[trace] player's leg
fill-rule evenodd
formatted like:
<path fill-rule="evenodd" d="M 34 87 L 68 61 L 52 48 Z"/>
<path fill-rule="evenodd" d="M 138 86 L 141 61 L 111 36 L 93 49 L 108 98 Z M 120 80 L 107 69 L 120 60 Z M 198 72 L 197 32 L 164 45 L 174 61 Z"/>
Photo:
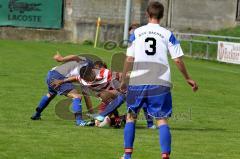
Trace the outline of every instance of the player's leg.
<path fill-rule="evenodd" d="M 125 101 L 125 95 L 123 94 L 119 94 L 118 96 L 105 106 L 104 112 L 103 110 L 99 115 L 98 114 L 95 118 L 95 124 L 98 126 L 102 125 L 111 124 L 109 123 L 110 121 L 108 115 L 112 113 L 118 109 Z"/>
<path fill-rule="evenodd" d="M 72 98 L 72 109 L 74 113 L 76 120 L 76 124 L 79 126 L 85 126 L 86 123 L 82 120 L 82 109 L 81 100 L 81 96 L 75 88 L 74 90 L 74 87 L 72 83 L 65 83 L 56 88 L 52 86 L 52 84 L 53 80 L 57 79 L 60 80 L 65 79 L 65 76 L 56 71 L 49 71 L 47 79 L 47 83 L 49 88 L 49 90 L 53 90 L 54 91 L 58 94 L 60 95 L 64 95 L 70 98 Z"/>
<path fill-rule="evenodd" d="M 128 87 L 127 96 L 127 100 L 126 98 L 128 112 L 127 116 L 126 123 L 124 130 L 124 150 L 125 150 L 124 154 L 123 159 L 131 159 L 131 156 L 133 152 L 133 147 L 135 135 L 135 123 L 137 116 L 137 114 L 141 108 L 145 101 L 144 102 L 145 91 L 145 87 L 144 85 L 142 86 L 130 86 Z"/>
<path fill-rule="evenodd" d="M 117 111 L 116 109 L 113 113 L 114 117 L 110 119 L 113 121 L 111 122 L 112 126 L 114 126 L 116 128 L 121 128 L 122 122 L 121 118 L 120 117 L 118 109 Z"/>
<path fill-rule="evenodd" d="M 125 102 L 126 95 L 121 93 L 117 93 L 119 94 L 109 103 L 108 104 L 103 112 L 98 115 L 100 115 L 104 117 L 111 113 L 112 113 L 118 108 Z"/>
<path fill-rule="evenodd" d="M 75 116 L 76 124 L 78 126 L 85 126 L 86 124 L 86 123 L 82 118 L 82 107 L 81 100 L 82 98 L 80 94 L 78 94 L 78 91 L 74 89 L 69 92 L 68 93 L 66 96 L 70 98 L 72 98 L 72 110 Z"/>
<path fill-rule="evenodd" d="M 103 121 L 105 117 L 112 113 L 118 108 L 125 102 L 126 95 L 118 92 L 111 91 L 102 91 L 99 96 L 102 100 L 102 102 L 99 106 L 101 107 L 99 115 L 96 118 L 96 120 L 101 121 Z"/>
<path fill-rule="evenodd" d="M 122 159 L 131 159 L 131 158 L 133 151 L 133 147 L 135 136 L 135 125 L 137 117 L 137 115 L 135 113 L 131 112 L 127 114 L 126 120 L 126 124 L 124 130 L 124 155 Z"/>
<path fill-rule="evenodd" d="M 148 105 L 147 110 L 150 115 L 156 118 L 157 122 L 158 129 L 159 133 L 159 139 L 160 147 L 162 154 L 162 158 L 165 159 L 169 159 L 169 158 L 171 151 L 171 136 L 170 129 L 168 125 L 167 119 L 170 117 L 171 117 L 172 111 L 172 100 L 171 95 L 170 88 L 161 86 L 149 86 L 148 89 L 148 98 L 147 96 Z"/>
<path fill-rule="evenodd" d="M 147 127 L 150 129 L 156 129 L 156 126 L 154 124 L 153 117 L 151 117 L 148 113 L 146 103 L 143 107 L 144 115 L 147 122 Z"/>
<path fill-rule="evenodd" d="M 108 103 L 101 101 L 101 103 L 97 106 L 98 112 L 98 114 L 102 113 L 105 109 Z"/>
<path fill-rule="evenodd" d="M 50 83 L 51 79 L 55 79 L 55 74 L 51 71 L 49 71 L 47 75 L 46 82 L 46 83 L 48 86 L 48 94 L 42 97 L 40 101 L 38 107 L 37 105 L 36 111 L 31 118 L 33 120 L 37 120 L 41 119 L 41 115 L 42 111 L 46 108 L 53 98 L 56 96 L 57 92 L 57 91 L 54 90 L 50 85 Z"/>
<path fill-rule="evenodd" d="M 107 125 L 109 125 L 108 126 L 112 124 L 112 119 L 111 121 L 110 115 L 115 112 L 117 108 L 122 104 L 120 103 L 115 100 L 118 96 L 117 95 L 118 92 L 116 92 L 112 91 L 103 91 L 98 95 L 101 99 L 102 103 L 98 106 L 99 113 L 100 114 L 95 117 L 95 125 L 99 127 L 103 127 Z"/>
<path fill-rule="evenodd" d="M 159 134 L 159 141 L 161 149 L 162 154 L 162 158 L 165 159 L 169 159 L 169 158 L 171 151 L 171 134 L 170 129 L 168 125 L 167 119 L 157 119 L 157 125 L 159 129 L 158 128 Z"/>
<path fill-rule="evenodd" d="M 113 99 L 117 96 L 115 95 L 111 92 L 107 91 L 103 91 L 99 93 L 98 96 L 101 100 L 101 103 L 96 107 L 98 107 L 98 111 L 99 115 L 101 113 L 103 113 L 107 106 L 112 100 Z"/>
<path fill-rule="evenodd" d="M 38 107 L 37 105 L 36 111 L 31 118 L 33 120 L 40 120 L 41 118 L 41 114 L 42 112 L 48 105 L 56 95 L 55 93 L 48 93 L 48 94 L 42 97 L 40 101 Z"/>

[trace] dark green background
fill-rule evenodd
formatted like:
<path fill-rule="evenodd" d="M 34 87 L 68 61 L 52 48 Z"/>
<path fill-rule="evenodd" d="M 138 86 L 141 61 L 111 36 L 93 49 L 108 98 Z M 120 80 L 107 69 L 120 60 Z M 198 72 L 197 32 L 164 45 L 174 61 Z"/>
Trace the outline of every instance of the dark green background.
<path fill-rule="evenodd" d="M 16 26 L 23 27 L 44 28 L 54 28 L 58 29 L 62 27 L 62 8 L 63 4 L 62 0 L 16 0 L 15 3 L 17 7 L 11 13 L 9 6 L 11 0 L 0 0 L 0 26 Z M 42 4 L 36 7 L 37 8 L 40 10 L 33 10 L 31 9 L 31 5 L 29 6 L 28 4 Z M 26 5 L 25 9 L 29 9 L 22 12 L 20 12 L 21 7 L 18 7 L 20 3 Z M 16 17 L 20 17 L 20 20 L 13 20 L 14 15 Z M 40 19 L 40 22 L 39 20 L 35 19 Z"/>

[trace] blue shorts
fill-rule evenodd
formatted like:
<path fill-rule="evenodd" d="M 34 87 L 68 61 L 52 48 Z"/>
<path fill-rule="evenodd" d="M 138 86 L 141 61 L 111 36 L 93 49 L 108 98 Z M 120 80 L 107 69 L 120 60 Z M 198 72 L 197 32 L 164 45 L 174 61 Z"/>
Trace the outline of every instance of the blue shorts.
<path fill-rule="evenodd" d="M 172 111 L 172 99 L 171 95 L 170 88 L 168 87 L 157 85 L 140 85 L 136 86 L 131 84 L 128 88 L 127 97 L 127 102 L 128 112 L 132 112 L 137 114 L 142 107 L 146 105 L 147 109 L 149 115 L 159 119 L 163 118 L 167 118 L 171 117 Z"/>
<path fill-rule="evenodd" d="M 61 85 L 57 88 L 55 90 L 55 88 L 51 86 L 51 82 L 54 82 L 52 81 L 56 79 L 58 80 L 62 80 L 66 78 L 66 77 L 61 74 L 58 72 L 54 70 L 50 70 L 52 71 L 49 71 L 46 79 L 46 82 L 48 86 L 48 92 L 53 95 L 57 95 L 55 94 L 62 95 L 67 95 L 70 91 L 74 89 L 74 87 L 72 83 L 65 83 Z"/>

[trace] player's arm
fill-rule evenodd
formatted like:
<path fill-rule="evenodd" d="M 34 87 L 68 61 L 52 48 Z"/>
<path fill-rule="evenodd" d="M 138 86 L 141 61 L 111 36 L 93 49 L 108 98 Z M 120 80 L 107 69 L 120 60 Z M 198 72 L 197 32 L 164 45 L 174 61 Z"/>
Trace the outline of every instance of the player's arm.
<path fill-rule="evenodd" d="M 193 80 L 191 78 L 188 73 L 184 63 L 182 59 L 182 57 L 177 57 L 179 58 L 175 58 L 174 61 L 180 71 L 189 85 L 193 88 L 192 89 L 194 92 L 198 90 L 198 86 L 196 82 Z"/>
<path fill-rule="evenodd" d="M 129 75 L 132 70 L 134 60 L 135 52 L 135 36 L 133 33 L 133 38 L 132 36 L 130 43 L 131 41 L 131 43 L 128 48 L 127 51 L 125 60 L 123 70 L 121 77 L 121 83 L 120 87 L 121 91 L 125 92 L 126 90 L 126 86 Z"/>
<path fill-rule="evenodd" d="M 90 92 L 85 89 L 83 88 L 85 87 L 81 87 L 83 96 L 85 101 L 86 106 L 88 110 L 88 112 L 93 114 L 94 113 L 93 104 L 91 98 Z"/>
<path fill-rule="evenodd" d="M 85 99 L 86 106 L 89 112 L 90 113 L 94 113 L 92 101 L 90 96 L 86 94 L 83 93 L 84 101 Z"/>
<path fill-rule="evenodd" d="M 132 70 L 133 60 L 134 62 L 134 57 L 130 56 L 126 56 L 124 64 L 123 71 L 121 74 L 121 82 L 122 82 L 126 83 L 129 76 L 129 72 Z"/>
<path fill-rule="evenodd" d="M 56 88 L 63 84 L 64 83 L 71 82 L 75 82 L 79 80 L 79 76 L 71 76 L 73 77 L 69 77 L 65 79 L 61 80 L 55 80 L 57 79 L 53 80 L 53 82 L 51 84 L 52 87 Z"/>
<path fill-rule="evenodd" d="M 126 56 L 124 64 L 123 71 L 121 75 L 121 81 L 120 90 L 123 92 L 127 91 L 126 90 L 127 84 L 129 77 L 130 71 L 132 71 L 133 61 L 134 61 L 134 57 L 130 56 Z"/>
<path fill-rule="evenodd" d="M 62 56 L 58 51 L 53 57 L 53 59 L 57 61 L 58 62 L 66 62 L 73 61 L 77 61 L 77 62 L 81 60 L 86 60 L 84 58 L 77 55 L 72 55 Z"/>
<path fill-rule="evenodd" d="M 184 55 L 182 49 L 180 45 L 180 43 L 173 34 L 174 33 L 171 33 L 169 38 L 168 41 L 168 49 L 171 56 L 178 68 L 184 77 L 187 82 L 192 88 L 192 89 L 194 92 L 198 90 L 198 86 L 196 82 L 193 80 L 191 78 L 188 73 L 184 63 L 182 59 L 183 55 Z"/>

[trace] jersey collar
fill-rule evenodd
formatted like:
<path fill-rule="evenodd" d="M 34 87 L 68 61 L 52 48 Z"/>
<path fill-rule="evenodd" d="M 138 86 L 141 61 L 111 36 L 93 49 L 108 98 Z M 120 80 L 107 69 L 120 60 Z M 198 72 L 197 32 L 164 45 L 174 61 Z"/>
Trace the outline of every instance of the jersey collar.
<path fill-rule="evenodd" d="M 153 26 L 160 26 L 160 24 L 150 23 L 149 23 L 146 25 Z"/>

